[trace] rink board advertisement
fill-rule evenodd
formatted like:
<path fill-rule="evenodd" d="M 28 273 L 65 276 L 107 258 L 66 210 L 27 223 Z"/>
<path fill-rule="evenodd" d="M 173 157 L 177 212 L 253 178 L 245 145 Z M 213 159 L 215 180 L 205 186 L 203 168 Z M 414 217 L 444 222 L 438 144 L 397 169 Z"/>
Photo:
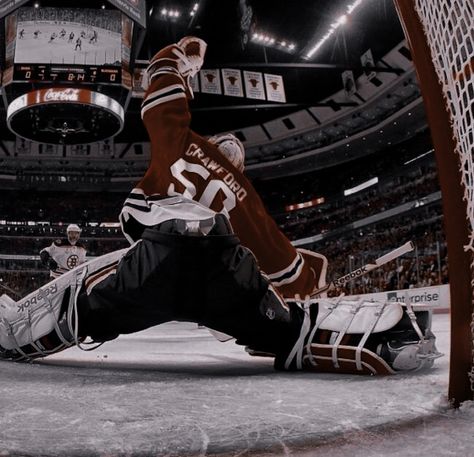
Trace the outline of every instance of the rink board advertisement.
<path fill-rule="evenodd" d="M 392 291 L 381 292 L 368 294 L 363 294 L 356 296 L 367 300 L 382 301 L 391 301 L 404 302 L 408 296 L 412 304 L 421 305 L 425 304 L 435 308 L 444 309 L 450 307 L 450 292 L 449 285 L 445 284 L 441 285 Z"/>

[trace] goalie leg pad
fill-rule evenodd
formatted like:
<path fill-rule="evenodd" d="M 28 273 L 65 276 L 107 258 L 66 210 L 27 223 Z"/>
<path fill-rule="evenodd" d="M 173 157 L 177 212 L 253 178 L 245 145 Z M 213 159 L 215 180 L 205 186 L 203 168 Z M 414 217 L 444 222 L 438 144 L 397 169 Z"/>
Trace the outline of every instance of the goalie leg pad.
<path fill-rule="evenodd" d="M 83 264 L 61 276 L 16 302 L 6 295 L 0 296 L 0 359 L 5 359 L 19 361 L 27 361 L 52 354 L 74 345 L 81 343 L 83 339 L 78 334 L 77 301 L 78 292 L 87 276 L 117 262 L 125 254 L 128 249 L 123 249 L 97 258 Z"/>
<path fill-rule="evenodd" d="M 434 360 L 442 355 L 436 349 L 434 336 L 430 329 L 431 321 L 431 311 L 414 312 L 410 304 L 402 304 L 394 302 L 371 302 L 360 300 L 327 299 L 316 301 L 309 298 L 302 300 L 297 297 L 291 305 L 298 308 L 303 315 L 299 337 L 289 353 L 283 357 L 277 356 L 275 363 L 276 369 L 318 371 L 363 374 L 392 374 L 398 372 L 414 371 L 432 366 Z"/>
<path fill-rule="evenodd" d="M 395 370 L 380 356 L 365 348 L 359 349 L 355 346 L 341 345 L 337 346 L 335 355 L 333 345 L 312 343 L 308 348 L 307 352 L 303 357 L 303 369 L 307 371 L 324 372 L 330 372 L 352 374 L 385 375 L 394 374 Z M 359 366 L 356 365 L 359 358 Z M 333 363 L 336 359 L 337 363 Z"/>

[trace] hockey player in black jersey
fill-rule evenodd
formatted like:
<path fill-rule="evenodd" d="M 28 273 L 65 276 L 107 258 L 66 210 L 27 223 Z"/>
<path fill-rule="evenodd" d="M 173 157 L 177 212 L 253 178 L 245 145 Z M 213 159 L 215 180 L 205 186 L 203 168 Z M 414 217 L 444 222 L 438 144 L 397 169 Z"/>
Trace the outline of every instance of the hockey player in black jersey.
<path fill-rule="evenodd" d="M 0 358 L 7 360 L 30 360 L 53 353 L 73 345 L 81 346 L 87 338 L 99 343 L 114 339 L 119 335 L 138 331 L 173 320 L 195 322 L 235 338 L 237 343 L 258 351 L 275 355 L 275 368 L 285 370 L 330 371 L 345 373 L 388 374 L 431 366 L 438 355 L 430 328 L 430 312 L 416 310 L 409 304 L 355 300 L 311 298 L 310 294 L 284 298 L 261 269 L 251 250 L 241 244 L 225 211 L 219 212 L 194 199 L 189 185 L 188 193 L 172 192 L 166 195 L 135 192 L 127 199 L 128 212 L 122 212 L 121 225 L 133 242 L 131 247 L 105 255 L 82 264 L 17 302 L 5 296 L 0 297 Z M 149 70 L 150 81 L 163 79 L 172 85 L 164 90 L 151 86 L 153 92 L 170 116 L 183 116 L 173 101 L 191 96 L 189 78 L 195 75 L 203 63 L 205 43 L 195 37 L 188 37 L 165 49 Z M 218 180 L 214 180 L 205 188 L 209 191 L 223 188 Z M 144 215 L 138 219 L 132 216 L 134 208 Z M 199 154 L 198 149 L 186 149 L 193 154 Z M 155 102 L 149 99 L 147 110 Z M 149 173 L 146 178 L 150 180 L 155 176 Z M 177 166 L 172 172 L 180 174 Z"/>

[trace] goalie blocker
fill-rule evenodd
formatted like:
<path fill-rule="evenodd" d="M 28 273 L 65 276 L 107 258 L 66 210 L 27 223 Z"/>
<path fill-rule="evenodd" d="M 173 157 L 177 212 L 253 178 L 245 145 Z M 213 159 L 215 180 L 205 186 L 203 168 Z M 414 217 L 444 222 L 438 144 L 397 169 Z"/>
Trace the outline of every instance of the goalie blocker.
<path fill-rule="evenodd" d="M 5 360 L 28 361 L 54 353 L 74 345 L 85 349 L 86 339 L 92 343 L 99 343 L 116 338 L 119 334 L 135 332 L 172 320 L 195 322 L 235 337 L 237 342 L 254 350 L 276 354 L 275 368 L 282 370 L 328 371 L 346 373 L 386 374 L 429 367 L 439 355 L 431 329 L 431 311 L 415 311 L 409 304 L 325 299 L 296 298 L 288 303 L 283 300 L 259 269 L 251 252 L 240 244 L 224 215 L 216 215 L 214 220 L 189 223 L 183 220 L 169 220 L 144 232 L 143 239 L 129 248 L 108 254 L 83 264 L 16 302 L 4 295 L 0 299 L 0 358 Z"/>

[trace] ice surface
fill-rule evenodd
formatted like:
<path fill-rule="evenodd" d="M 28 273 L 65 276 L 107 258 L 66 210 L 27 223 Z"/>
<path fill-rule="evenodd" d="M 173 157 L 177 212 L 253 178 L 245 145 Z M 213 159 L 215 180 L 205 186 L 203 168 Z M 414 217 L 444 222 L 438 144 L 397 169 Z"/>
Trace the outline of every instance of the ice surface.
<path fill-rule="evenodd" d="M 195 324 L 171 323 L 113 341 L 92 352 L 83 352 L 74 348 L 33 364 L 0 363 L 0 456 L 165 456 L 208 455 L 311 456 L 322 455 L 334 457 L 343 456 L 474 456 L 474 405 L 468 402 L 458 411 L 447 409 L 446 398 L 448 379 L 449 319 L 447 315 L 435 315 L 433 328 L 438 338 L 438 348 L 447 355 L 435 362 L 435 368 L 425 373 L 384 377 L 370 377 L 327 374 L 274 372 L 271 359 L 249 356 L 233 342 L 221 343 Z"/>

